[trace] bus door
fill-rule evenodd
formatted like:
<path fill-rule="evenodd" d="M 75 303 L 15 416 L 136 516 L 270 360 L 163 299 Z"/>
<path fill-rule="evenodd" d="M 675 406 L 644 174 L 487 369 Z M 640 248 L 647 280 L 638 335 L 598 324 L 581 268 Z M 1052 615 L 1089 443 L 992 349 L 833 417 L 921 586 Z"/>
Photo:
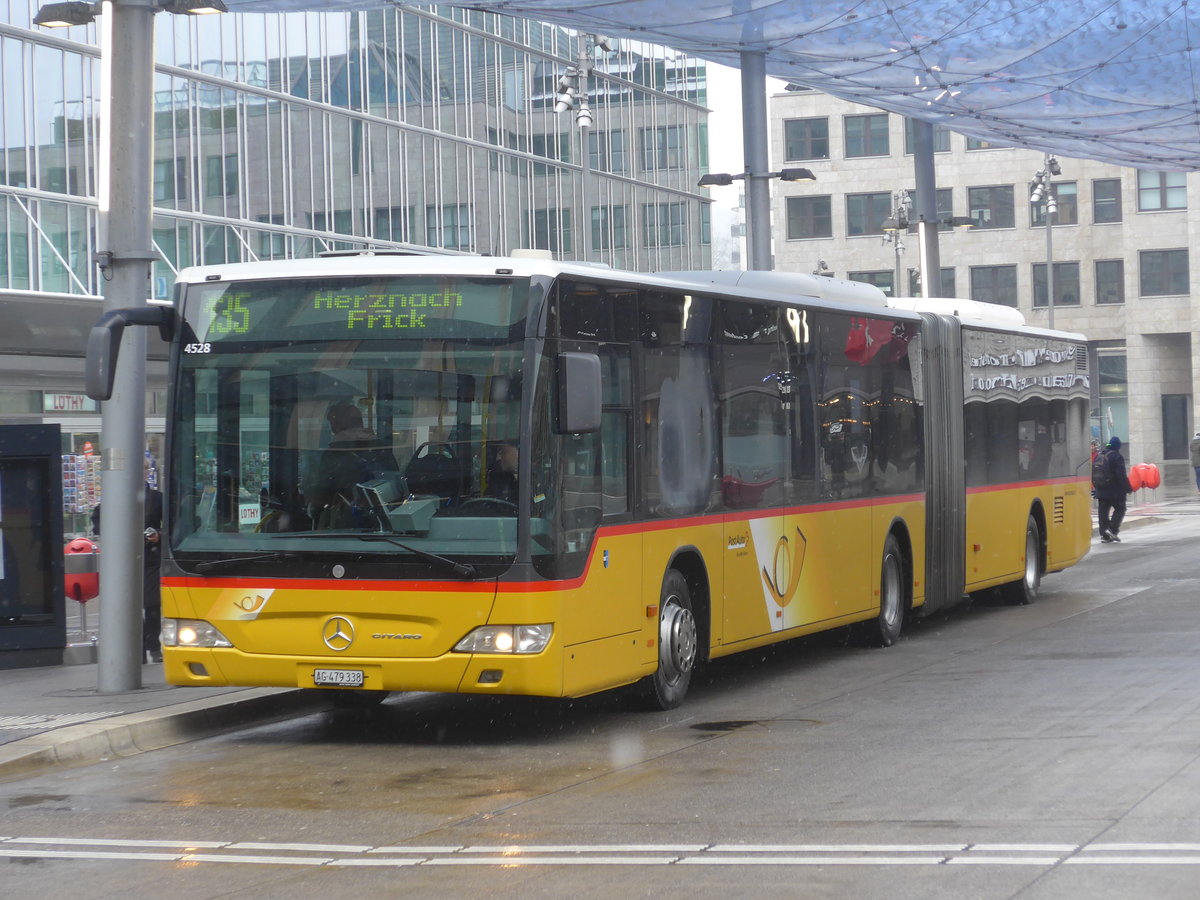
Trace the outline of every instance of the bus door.
<path fill-rule="evenodd" d="M 721 396 L 721 485 L 724 514 L 724 592 L 722 642 L 728 644 L 788 628 L 788 608 L 794 596 L 793 544 L 790 538 L 785 504 L 790 473 L 788 412 L 791 375 L 784 332 L 785 317 L 778 305 L 726 303 L 717 334 Z"/>

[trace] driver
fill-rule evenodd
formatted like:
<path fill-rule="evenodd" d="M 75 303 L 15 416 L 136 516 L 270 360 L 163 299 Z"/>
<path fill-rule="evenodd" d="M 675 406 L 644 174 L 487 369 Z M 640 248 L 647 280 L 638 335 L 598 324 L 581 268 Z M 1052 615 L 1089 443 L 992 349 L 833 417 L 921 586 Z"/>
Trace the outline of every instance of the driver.
<path fill-rule="evenodd" d="M 379 477 L 382 473 L 399 470 L 391 451 L 381 443 L 376 435 L 364 427 L 362 413 L 356 405 L 347 401 L 338 401 L 330 406 L 326 416 L 332 436 L 328 447 L 323 451 L 319 462 L 317 476 L 309 497 L 318 510 L 319 527 L 327 528 L 348 527 L 354 524 L 353 515 L 357 501 L 355 485 Z"/>
<path fill-rule="evenodd" d="M 519 450 L 514 444 L 501 444 L 497 451 L 494 462 L 488 473 L 485 496 L 516 504 L 518 497 L 518 476 Z"/>

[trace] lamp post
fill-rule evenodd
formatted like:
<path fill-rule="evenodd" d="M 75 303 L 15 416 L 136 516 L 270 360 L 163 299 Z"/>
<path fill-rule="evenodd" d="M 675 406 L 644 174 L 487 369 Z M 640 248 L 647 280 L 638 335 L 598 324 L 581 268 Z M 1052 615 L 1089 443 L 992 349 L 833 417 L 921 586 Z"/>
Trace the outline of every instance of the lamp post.
<path fill-rule="evenodd" d="M 157 257 L 151 240 L 153 147 L 152 142 L 154 62 L 153 16 L 162 10 L 193 15 L 226 11 L 222 0 L 109 0 L 106 8 L 100 3 L 73 2 L 45 4 L 34 18 L 35 24 L 50 27 L 89 24 L 104 10 L 101 47 L 102 107 L 100 140 L 98 250 L 94 259 L 103 277 L 104 311 L 148 305 L 152 264 Z M 102 404 L 102 479 L 104 552 L 100 555 L 100 577 L 105 599 L 100 611 L 97 686 L 101 693 L 127 692 L 141 688 L 142 642 L 142 569 L 143 561 L 146 333 L 139 327 L 124 330 L 111 399 Z"/>
<path fill-rule="evenodd" d="M 591 204 L 590 130 L 594 120 L 588 101 L 591 78 L 595 68 L 594 53 L 597 48 L 607 52 L 613 50 L 614 42 L 606 36 L 580 33 L 578 37 L 576 64 L 569 67 L 560 78 L 554 106 L 554 113 L 563 113 L 575 109 L 575 119 L 580 131 L 581 151 L 581 179 L 580 188 L 583 223 L 581 227 L 580 254 L 585 262 L 589 256 L 591 233 Z"/>
<path fill-rule="evenodd" d="M 894 264 L 894 279 L 892 297 L 901 297 L 902 256 L 905 246 L 902 235 L 909 231 L 911 223 L 912 199 L 907 191 L 898 191 L 893 193 L 893 208 L 891 214 L 881 225 L 884 232 L 883 243 L 893 243 L 895 257 Z"/>
<path fill-rule="evenodd" d="M 1053 247 L 1052 230 L 1053 218 L 1057 211 L 1057 203 L 1050 178 L 1061 174 L 1061 167 L 1056 157 L 1046 154 L 1043 169 L 1036 172 L 1031 183 L 1030 203 L 1034 205 L 1045 202 L 1045 211 L 1046 253 L 1047 259 L 1046 268 L 1047 301 L 1048 315 L 1047 324 L 1050 329 L 1054 328 L 1055 284 L 1053 266 Z"/>
<path fill-rule="evenodd" d="M 747 199 L 749 204 L 748 221 L 749 269 L 766 271 L 772 268 L 769 227 L 765 227 L 762 222 L 763 217 L 770 226 L 768 179 L 777 178 L 786 182 L 813 181 L 817 178 L 811 170 L 804 168 L 784 168 L 776 172 L 754 172 L 749 167 L 745 173 L 710 173 L 703 175 L 697 183 L 697 187 L 727 186 L 738 180 L 748 181 Z"/>

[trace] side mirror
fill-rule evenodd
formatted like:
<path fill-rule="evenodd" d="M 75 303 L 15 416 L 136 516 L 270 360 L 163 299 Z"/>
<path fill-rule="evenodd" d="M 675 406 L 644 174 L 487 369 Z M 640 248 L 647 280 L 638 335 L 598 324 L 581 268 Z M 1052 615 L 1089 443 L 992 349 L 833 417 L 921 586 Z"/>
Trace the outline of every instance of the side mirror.
<path fill-rule="evenodd" d="M 599 431 L 601 426 L 601 369 L 599 357 L 595 354 L 576 352 L 563 352 L 557 357 L 557 406 L 555 422 L 555 432 L 562 434 L 589 433 Z"/>
<path fill-rule="evenodd" d="M 174 309 L 166 306 L 147 306 L 112 310 L 104 313 L 92 328 L 87 339 L 85 373 L 85 391 L 90 398 L 104 402 L 111 398 L 120 343 L 126 325 L 157 326 L 164 340 L 170 342 L 173 333 Z"/>

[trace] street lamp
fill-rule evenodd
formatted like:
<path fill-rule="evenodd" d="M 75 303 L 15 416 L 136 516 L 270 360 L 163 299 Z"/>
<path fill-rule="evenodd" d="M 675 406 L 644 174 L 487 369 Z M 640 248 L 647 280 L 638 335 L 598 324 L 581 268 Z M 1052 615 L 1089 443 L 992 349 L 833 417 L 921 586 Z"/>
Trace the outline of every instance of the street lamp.
<path fill-rule="evenodd" d="M 1041 203 L 1045 204 L 1046 253 L 1047 259 L 1046 268 L 1047 302 L 1048 313 L 1047 324 L 1049 328 L 1054 328 L 1054 290 L 1053 253 L 1052 230 L 1053 218 L 1057 211 L 1057 203 L 1051 180 L 1052 176 L 1061 175 L 1061 167 L 1056 157 L 1046 154 L 1043 169 L 1035 173 L 1030 185 L 1031 189 L 1030 203 L 1034 205 Z"/>
<path fill-rule="evenodd" d="M 884 220 L 881 227 L 884 233 L 883 243 L 893 243 L 895 259 L 892 297 L 900 297 L 902 270 L 902 254 L 905 248 L 902 235 L 908 232 L 911 224 L 912 199 L 907 191 L 893 192 L 893 208 L 890 216 Z"/>
<path fill-rule="evenodd" d="M 803 168 L 784 168 L 778 172 L 758 173 L 711 173 L 703 175 L 696 186 L 701 187 L 724 186 L 730 185 L 736 180 L 744 180 L 750 178 L 778 178 L 782 181 L 790 182 L 807 181 L 815 181 L 816 177 L 810 170 Z"/>
<path fill-rule="evenodd" d="M 69 0 L 69 2 L 47 3 L 40 8 L 33 21 L 35 25 L 51 28 L 91 24 L 101 12 L 102 2 L 83 2 L 83 0 Z M 192 15 L 203 15 L 228 12 L 228 8 L 222 0 L 158 0 L 154 5 L 157 9 L 177 14 Z"/>

